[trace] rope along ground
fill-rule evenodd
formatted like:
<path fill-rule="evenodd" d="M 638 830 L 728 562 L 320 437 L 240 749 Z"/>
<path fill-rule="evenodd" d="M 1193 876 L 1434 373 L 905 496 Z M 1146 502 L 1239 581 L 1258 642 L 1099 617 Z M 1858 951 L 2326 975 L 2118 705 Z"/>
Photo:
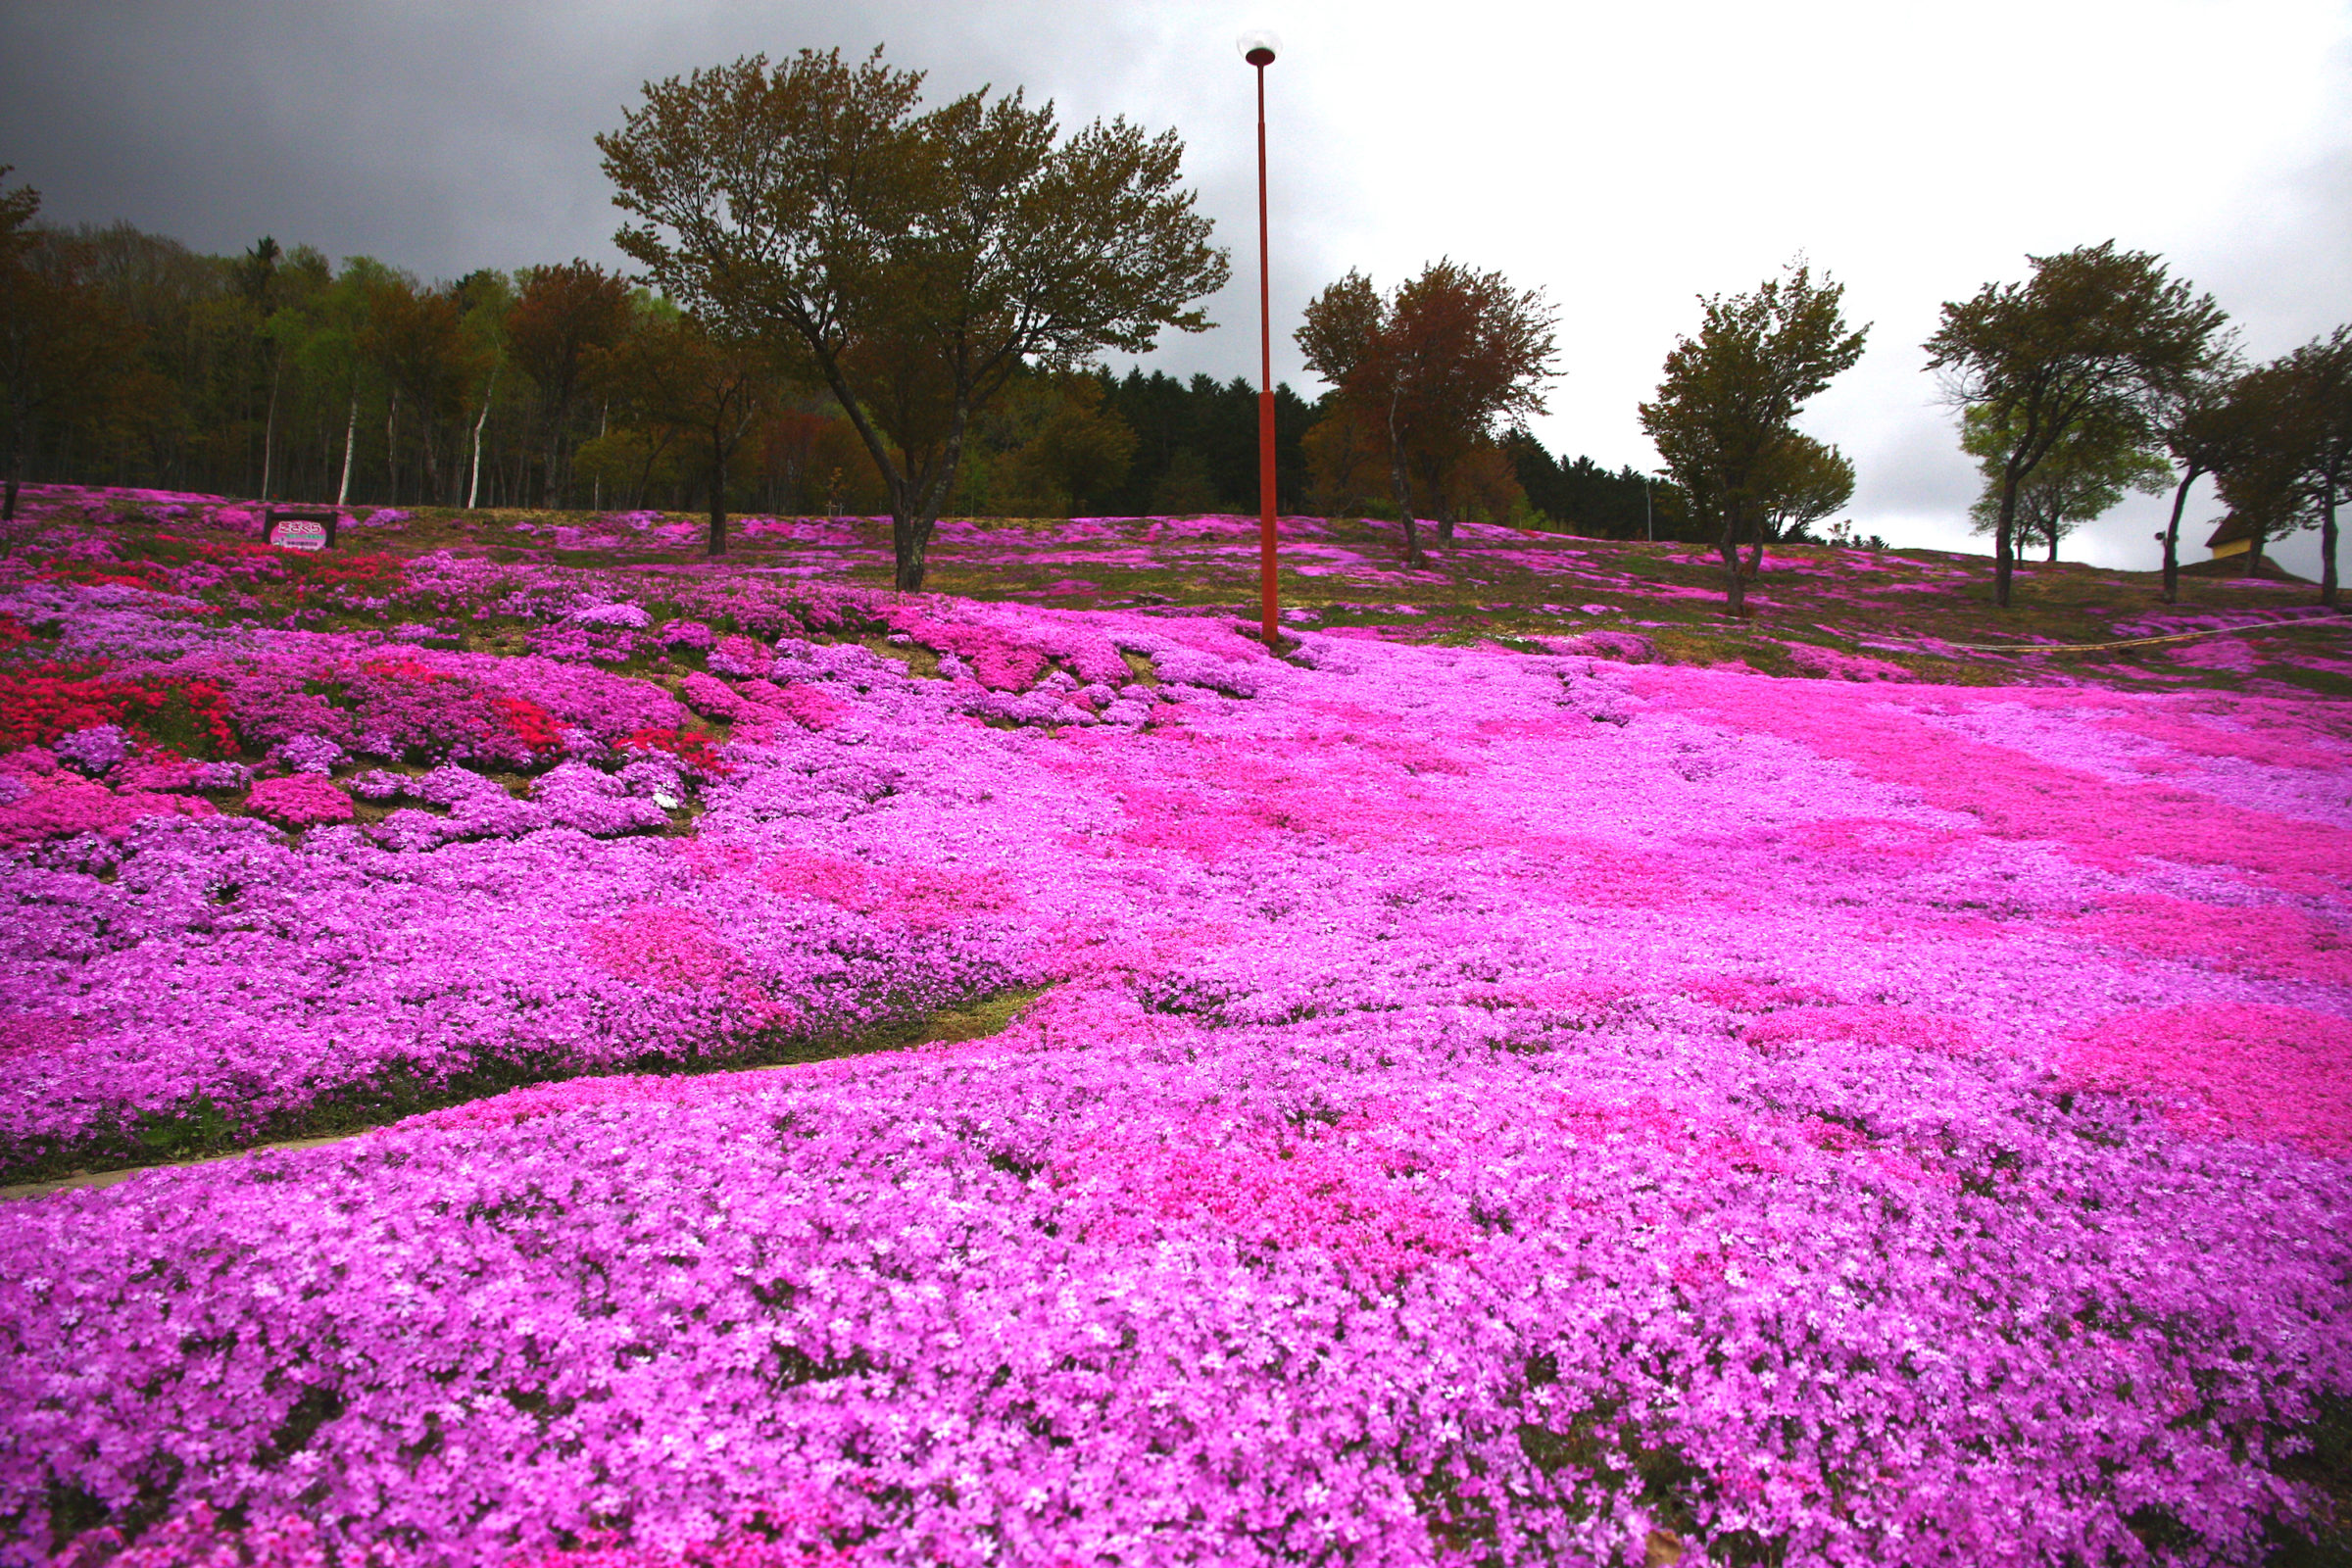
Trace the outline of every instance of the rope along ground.
<path fill-rule="evenodd" d="M 1857 642 L 1857 646 L 1902 651 L 1934 653 L 1937 648 L 1968 652 L 2026 654 L 2074 653 L 2103 651 L 2185 641 L 2207 636 L 2234 634 L 2259 629 L 2293 626 L 2340 624 L 2348 617 L 2344 612 L 2336 613 L 2208 628 L 2163 635 L 2095 643 L 2065 645 L 2032 644 L 1994 645 L 1972 645 L 1936 641 L 1933 646 L 1920 643 Z M 1827 632 L 1833 628 L 1818 627 Z"/>

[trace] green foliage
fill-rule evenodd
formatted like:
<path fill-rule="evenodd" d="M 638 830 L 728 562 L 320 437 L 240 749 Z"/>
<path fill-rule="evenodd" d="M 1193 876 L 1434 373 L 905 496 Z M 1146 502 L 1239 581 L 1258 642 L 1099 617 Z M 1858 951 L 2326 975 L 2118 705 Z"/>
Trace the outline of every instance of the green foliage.
<path fill-rule="evenodd" d="M 1736 550 L 1760 534 L 1768 518 L 1799 513 L 1836 489 L 1840 470 L 1850 495 L 1850 466 L 1831 449 L 1806 450 L 1792 422 L 1802 407 L 1860 357 L 1867 329 L 1848 331 L 1841 313 L 1842 284 L 1812 278 L 1806 265 L 1794 264 L 1748 294 L 1702 296 L 1699 334 L 1680 340 L 1669 354 L 1656 397 L 1640 407 L 1640 419 L 1698 515 L 1716 524 L 1731 612 L 1742 613 L 1743 596 Z"/>
<path fill-rule="evenodd" d="M 46 452 L 104 451 L 135 438 L 139 425 L 155 416 L 160 389 L 137 362 L 140 328 L 98 287 L 91 256 L 33 226 L 40 195 L 28 186 L 0 190 L 0 420 L 1 458 L 11 478 L 37 473 Z M 0 179 L 11 171 L 0 165 Z"/>
<path fill-rule="evenodd" d="M 582 442 L 572 457 L 572 471 L 576 479 L 591 484 L 602 493 L 634 508 L 650 488 L 674 484 L 681 466 L 671 432 L 627 425 Z"/>
<path fill-rule="evenodd" d="M 1943 305 L 1939 328 L 1925 344 L 1930 368 L 1944 373 L 1951 401 L 1965 409 L 1984 408 L 1987 428 L 2007 432 L 2008 448 L 1999 458 L 2001 490 L 1996 521 L 1995 602 L 2009 605 L 2014 532 L 2022 485 L 2064 442 L 2088 429 L 2100 445 L 2152 446 L 2164 404 L 2208 374 L 2226 358 L 2225 316 L 2210 296 L 2196 295 L 2149 253 L 2121 251 L 2110 241 L 2052 256 L 2029 257 L 2034 274 L 2025 283 L 1987 284 L 1972 299 Z"/>
<path fill-rule="evenodd" d="M 2095 422 L 2083 424 L 2052 449 L 2019 486 L 2013 520 L 2019 538 L 2043 541 L 2050 561 L 2057 561 L 2060 541 L 2082 524 L 2092 521 L 2120 503 L 2127 492 L 2157 494 L 2171 483 L 2171 465 L 2139 443 L 2146 431 L 2115 428 Z M 2015 429 L 2001 423 L 1988 406 L 1968 409 L 1963 416 L 1963 449 L 1979 459 L 1984 487 L 1969 513 L 1979 535 L 1995 532 L 2000 521 L 2005 463 L 2017 440 Z"/>
<path fill-rule="evenodd" d="M 1626 466 L 1612 473 L 1584 455 L 1571 462 L 1558 461 L 1525 429 L 1514 429 L 1502 439 L 1528 502 L 1547 526 L 1590 537 L 1621 539 L 1699 540 L 1690 529 L 1690 513 L 1680 487 Z"/>
<path fill-rule="evenodd" d="M 219 1108 L 206 1097 L 198 1095 L 175 1113 L 156 1113 L 141 1119 L 135 1136 L 140 1147 L 163 1158 L 179 1157 L 220 1149 L 228 1141 L 232 1129 Z"/>
<path fill-rule="evenodd" d="M 2332 606 L 2337 600 L 2337 510 L 2352 479 L 2352 325 L 2238 376 L 2212 421 L 2234 439 L 2214 466 L 2222 498 L 2230 509 L 2221 537 L 2249 537 L 2248 571 L 2256 570 L 2264 541 L 2315 523 L 2323 529 L 2322 602 Z"/>
<path fill-rule="evenodd" d="M 1555 373 L 1554 314 L 1539 289 L 1517 290 L 1497 271 L 1481 272 L 1443 258 L 1384 297 L 1354 269 L 1309 302 L 1295 337 L 1312 370 L 1334 387 L 1331 416 L 1352 421 L 1357 431 L 1327 443 L 1326 454 L 1345 457 L 1353 448 L 1385 441 L 1395 504 L 1404 524 L 1406 561 L 1420 562 L 1416 507 L 1433 507 L 1448 539 L 1457 509 L 1470 496 L 1507 512 L 1517 480 L 1494 446 L 1500 423 L 1544 412 L 1540 386 Z"/>
<path fill-rule="evenodd" d="M 1135 433 L 1111 404 L 1107 376 L 1036 371 L 1015 378 L 1002 397 L 978 416 L 957 488 L 956 511 L 969 514 L 1066 517 L 1115 492 L 1128 473 L 1137 444 Z"/>
<path fill-rule="evenodd" d="M 931 527 L 953 489 L 972 416 L 1031 363 L 1070 369 L 1105 350 L 1144 353 L 1163 327 L 1201 331 L 1208 323 L 1192 303 L 1224 284 L 1229 267 L 1178 178 L 1182 142 L 1113 119 L 1060 137 L 1052 108 L 975 92 L 918 114 L 922 75 L 884 65 L 879 48 L 859 66 L 808 50 L 774 68 L 760 56 L 646 86 L 646 102 L 598 142 L 619 205 L 636 219 L 615 239 L 664 291 L 728 334 L 800 355 L 855 423 L 891 497 L 899 586 L 919 589 Z"/>
<path fill-rule="evenodd" d="M 771 358 L 755 342 L 710 329 L 701 318 L 648 304 L 609 350 L 590 349 L 583 357 L 609 398 L 625 398 L 644 428 L 639 437 L 649 453 L 671 453 L 700 471 L 708 500 L 708 554 L 724 554 L 732 463 L 754 428 L 774 407 L 775 381 Z"/>
<path fill-rule="evenodd" d="M 1773 449 L 1758 479 L 1760 540 L 1808 540 L 1810 526 L 1831 516 L 1850 502 L 1857 480 L 1852 463 L 1837 447 L 1795 433 Z"/>
<path fill-rule="evenodd" d="M 1258 502 L 1258 388 L 1242 377 L 1221 383 L 1202 373 L 1184 380 L 1160 371 L 1130 370 L 1123 378 L 1102 377 L 1106 405 L 1136 435 L 1136 447 L 1124 479 L 1094 503 L 1102 514 L 1128 515 L 1212 512 L 1254 513 Z M 1307 506 L 1307 462 L 1302 442 L 1318 412 L 1285 384 L 1276 387 L 1277 500 L 1280 511 L 1298 512 Z"/>
<path fill-rule="evenodd" d="M 599 403 L 598 435 L 609 434 L 609 419 L 593 380 L 601 357 L 618 353 L 634 327 L 652 322 L 658 314 L 639 310 L 622 278 L 577 259 L 565 265 L 527 267 L 517 274 L 512 300 L 501 322 L 512 361 L 532 386 L 537 494 L 541 505 L 564 505 L 578 477 L 598 478 L 576 473 L 574 466 L 590 401 Z"/>

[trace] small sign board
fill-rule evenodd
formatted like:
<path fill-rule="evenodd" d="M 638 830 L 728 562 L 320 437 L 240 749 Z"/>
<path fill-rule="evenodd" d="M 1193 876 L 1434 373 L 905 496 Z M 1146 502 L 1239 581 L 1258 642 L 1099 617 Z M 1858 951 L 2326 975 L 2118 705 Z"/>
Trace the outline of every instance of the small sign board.
<path fill-rule="evenodd" d="M 340 514 L 333 512 L 309 512 L 269 509 L 265 514 L 266 538 L 272 546 L 309 551 L 320 551 L 333 546 Z"/>

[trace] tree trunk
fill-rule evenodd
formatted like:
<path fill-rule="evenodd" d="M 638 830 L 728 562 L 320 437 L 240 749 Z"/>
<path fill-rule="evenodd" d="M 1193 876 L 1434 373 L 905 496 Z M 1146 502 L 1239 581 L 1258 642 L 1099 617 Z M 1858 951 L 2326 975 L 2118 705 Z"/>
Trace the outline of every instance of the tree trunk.
<path fill-rule="evenodd" d="M 726 550 L 727 497 L 727 452 L 714 433 L 712 450 L 711 488 L 710 499 L 708 556 L 714 558 L 724 555 Z"/>
<path fill-rule="evenodd" d="M 921 592 L 927 571 L 927 550 L 937 519 L 948 499 L 959 461 L 969 409 L 959 407 L 952 416 L 949 434 L 940 452 L 920 473 L 901 474 L 895 465 L 884 471 L 891 498 L 895 587 L 902 592 Z"/>
<path fill-rule="evenodd" d="M 2162 603 L 2177 604 L 2179 599 L 2180 570 L 2178 557 L 2178 539 L 2186 494 L 2203 470 L 2192 464 L 2178 486 L 2167 530 L 2162 537 L 2164 546 Z"/>
<path fill-rule="evenodd" d="M 933 526 L 918 516 L 900 516 L 894 508 L 893 526 L 893 541 L 895 564 L 894 587 L 905 592 L 922 591 L 927 565 L 927 549 Z"/>
<path fill-rule="evenodd" d="M 271 501 L 274 460 L 274 425 L 282 377 L 282 360 L 273 360 L 271 389 L 266 416 L 265 445 L 260 493 L 261 500 L 266 503 Z"/>
<path fill-rule="evenodd" d="M 1726 573 L 1727 612 L 1735 618 L 1745 618 L 1747 612 L 1744 603 L 1744 582 L 1740 568 L 1739 547 L 1740 519 L 1737 506 L 1727 501 L 1718 548 Z"/>
<path fill-rule="evenodd" d="M 1765 541 L 1763 529 L 1759 526 L 1750 539 L 1748 559 L 1744 574 L 1750 579 L 1760 579 L 1761 563 L 1764 555 Z"/>
<path fill-rule="evenodd" d="M 353 457 L 356 444 L 356 429 L 359 399 L 356 374 L 350 396 L 345 448 L 342 460 L 340 480 L 336 498 L 336 507 L 341 508 L 348 504 L 353 468 Z"/>
<path fill-rule="evenodd" d="M 1394 493 L 1400 512 L 1405 539 L 1405 563 L 1408 567 L 1419 567 L 1427 564 L 1420 548 L 1408 474 L 1396 417 L 1398 393 L 1393 389 L 1387 420 L 1391 447 L 1391 473 Z"/>
<path fill-rule="evenodd" d="M 895 464 L 883 471 L 892 513 L 892 540 L 894 556 L 894 587 L 901 592 L 922 592 L 927 570 L 927 549 L 934 530 L 935 514 L 928 515 L 918 478 L 901 473 Z"/>
<path fill-rule="evenodd" d="M 397 386 L 392 391 L 389 400 L 386 424 L 387 436 L 387 464 L 389 494 L 389 504 L 397 508 L 399 499 L 397 450 L 396 440 L 397 391 Z"/>
<path fill-rule="evenodd" d="M 1392 464 L 1393 491 L 1400 513 L 1405 541 L 1404 562 L 1409 568 L 1425 567 L 1428 563 L 1419 541 L 1418 527 L 1408 475 L 1402 462 Z"/>
<path fill-rule="evenodd" d="M 480 488 L 481 451 L 484 429 L 495 389 L 497 367 L 494 363 L 485 392 L 484 402 L 473 431 L 466 510 L 472 510 L 477 506 Z"/>
<path fill-rule="evenodd" d="M 961 445 L 968 427 L 969 410 L 958 399 L 942 450 L 921 472 L 889 478 L 893 510 L 893 543 L 897 565 L 894 583 L 901 591 L 921 592 L 927 570 L 927 551 L 938 517 L 948 501 L 960 461 Z"/>
<path fill-rule="evenodd" d="M 2338 580 L 2336 557 L 2337 537 L 2337 488 L 2334 476 L 2330 474 L 2324 479 L 2322 497 L 2322 572 L 2320 604 L 2331 608 L 2336 607 L 2338 596 Z"/>
<path fill-rule="evenodd" d="M 2265 536 L 2263 531 L 2258 528 L 2252 531 L 2248 550 L 2246 554 L 2243 574 L 2250 578 L 2258 575 Z"/>
<path fill-rule="evenodd" d="M 2013 454 L 2005 471 L 2002 496 L 1996 530 L 1995 601 L 1997 607 L 2005 609 L 2010 606 L 2014 557 L 2014 531 L 2022 474 Z"/>

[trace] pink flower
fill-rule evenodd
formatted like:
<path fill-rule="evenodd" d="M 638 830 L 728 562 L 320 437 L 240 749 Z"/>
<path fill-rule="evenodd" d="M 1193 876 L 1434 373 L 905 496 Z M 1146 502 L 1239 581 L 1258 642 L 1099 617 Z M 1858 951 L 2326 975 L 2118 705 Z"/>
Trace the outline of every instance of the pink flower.
<path fill-rule="evenodd" d="M 255 813 L 289 829 L 353 820 L 355 810 L 351 798 L 324 776 L 313 773 L 298 773 L 284 777 L 266 780 L 256 785 L 246 798 L 246 807 Z"/>

